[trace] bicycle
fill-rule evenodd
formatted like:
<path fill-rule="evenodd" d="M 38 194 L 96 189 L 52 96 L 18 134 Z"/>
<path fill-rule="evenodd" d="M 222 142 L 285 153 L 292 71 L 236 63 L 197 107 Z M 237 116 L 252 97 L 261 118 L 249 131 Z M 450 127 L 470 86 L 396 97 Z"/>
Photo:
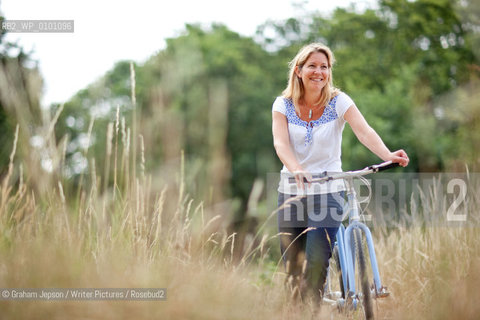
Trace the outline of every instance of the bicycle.
<path fill-rule="evenodd" d="M 364 223 L 360 222 L 359 205 L 353 183 L 353 178 L 362 178 L 366 175 L 386 170 L 398 166 L 398 163 L 393 163 L 389 161 L 376 165 L 372 165 L 360 170 L 332 174 L 324 173 L 317 178 L 312 179 L 311 182 L 325 183 L 337 179 L 344 179 L 346 187 L 347 201 L 345 209 L 348 210 L 348 223 L 346 227 L 341 224 L 337 233 L 335 244 L 332 251 L 332 257 L 336 260 L 339 273 L 340 271 L 339 284 L 341 292 L 331 290 L 330 270 L 329 269 L 323 297 L 323 301 L 335 305 L 341 310 L 348 310 L 361 311 L 365 319 L 373 319 L 372 294 L 374 298 L 383 298 L 389 296 L 387 288 L 382 285 L 377 263 L 371 231 Z M 369 283 L 367 272 L 366 258 L 363 245 L 363 235 L 367 245 L 374 281 L 372 290 Z M 355 273 L 355 257 L 358 257 L 358 274 Z M 356 287 L 355 279 L 359 280 L 360 288 Z"/>

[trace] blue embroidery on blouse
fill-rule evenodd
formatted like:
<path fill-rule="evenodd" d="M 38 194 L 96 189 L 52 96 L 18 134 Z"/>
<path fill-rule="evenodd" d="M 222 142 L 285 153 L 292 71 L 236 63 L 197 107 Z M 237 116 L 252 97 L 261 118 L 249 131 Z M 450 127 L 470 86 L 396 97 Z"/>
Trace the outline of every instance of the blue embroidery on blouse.
<path fill-rule="evenodd" d="M 307 131 L 305 138 L 305 146 L 312 143 L 313 139 L 312 132 L 314 127 L 333 121 L 338 119 L 338 115 L 336 111 L 336 103 L 338 95 L 332 98 L 326 107 L 322 115 L 319 119 L 308 122 L 300 119 L 297 115 L 292 100 L 284 98 L 285 103 L 286 107 L 286 116 L 289 123 L 296 125 L 305 127 Z"/>

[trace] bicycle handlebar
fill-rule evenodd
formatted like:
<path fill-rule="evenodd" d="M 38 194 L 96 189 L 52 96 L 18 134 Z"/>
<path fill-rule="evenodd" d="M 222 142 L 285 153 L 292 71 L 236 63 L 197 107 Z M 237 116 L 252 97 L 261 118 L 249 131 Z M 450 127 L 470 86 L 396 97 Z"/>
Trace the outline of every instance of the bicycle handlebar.
<path fill-rule="evenodd" d="M 312 176 L 312 180 L 310 182 L 317 182 L 322 183 L 333 180 L 353 177 L 357 177 L 386 170 L 399 166 L 399 163 L 393 163 L 392 161 L 388 161 L 376 165 L 372 165 L 360 170 L 353 171 L 349 171 L 338 173 L 332 173 L 330 174 L 326 171 L 319 175 Z M 295 178 L 290 176 L 289 181 L 291 183 L 295 183 Z M 305 178 L 304 177 L 304 182 L 308 182 Z"/>
<path fill-rule="evenodd" d="M 382 171 L 397 167 L 399 166 L 399 163 L 394 163 L 390 161 L 386 161 L 388 162 L 385 162 L 376 166 L 371 166 L 377 168 L 377 171 L 374 172 L 377 172 Z"/>

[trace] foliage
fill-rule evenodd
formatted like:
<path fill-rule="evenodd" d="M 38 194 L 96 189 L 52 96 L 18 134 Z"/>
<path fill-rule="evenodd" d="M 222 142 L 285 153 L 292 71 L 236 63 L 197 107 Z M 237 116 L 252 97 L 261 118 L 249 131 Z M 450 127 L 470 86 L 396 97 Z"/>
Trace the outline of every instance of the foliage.
<path fill-rule="evenodd" d="M 210 26 L 186 25 L 183 33 L 166 41 L 166 46 L 145 62 L 134 64 L 136 86 L 133 96 L 130 62 L 120 61 L 103 77 L 78 93 L 65 104 L 55 131 L 57 141 L 68 137 L 66 176 L 77 179 L 93 169 L 85 150 L 100 157 L 96 160 L 104 165 L 108 160 L 105 150 L 121 141 L 130 141 L 125 146 L 138 150 L 149 149 L 143 162 L 138 159 L 129 159 L 130 170 L 154 169 L 159 177 L 171 176 L 180 163 L 180 154 L 185 152 L 186 190 L 206 200 L 208 204 L 220 204 L 229 199 L 240 200 L 230 204 L 245 211 L 253 183 L 256 178 L 265 179 L 268 172 L 278 172 L 281 165 L 272 146 L 271 129 L 271 103 L 286 85 L 288 62 L 302 45 L 312 41 L 323 41 L 332 48 L 337 60 L 334 70 L 334 83 L 352 97 L 370 124 L 380 135 L 390 149 L 405 148 L 412 160 L 409 171 L 459 170 L 466 164 L 473 169 L 480 167 L 475 131 L 478 126 L 478 100 L 473 97 L 478 88 L 479 57 L 474 54 L 479 45 L 479 22 L 477 17 L 478 5 L 472 1 L 434 0 L 400 1 L 383 0 L 375 9 L 359 11 L 353 7 L 336 9 L 330 16 L 314 13 L 281 21 L 269 21 L 259 27 L 255 38 L 243 37 L 218 23 Z M 360 144 L 347 125 L 343 145 L 343 169 L 354 169 L 380 160 Z M 127 163 L 105 166 L 109 180 L 103 183 L 107 186 L 113 183 L 115 166 Z M 112 130 L 120 133 L 113 140 Z M 120 148 L 111 152 L 120 153 L 126 151 Z"/>
<path fill-rule="evenodd" d="M 438 98 L 447 92 L 455 91 L 474 77 L 478 77 L 478 71 L 473 71 L 472 66 L 478 65 L 479 59 L 474 54 L 474 45 L 471 39 L 478 39 L 478 21 L 461 13 L 477 6 L 470 2 L 421 0 L 415 1 L 380 1 L 378 9 L 369 9 L 359 13 L 353 9 L 336 9 L 330 17 L 314 15 L 309 19 L 267 23 L 259 28 L 260 39 L 265 47 L 292 56 L 291 48 L 297 49 L 299 45 L 313 41 L 323 41 L 333 49 L 337 62 L 334 71 L 335 84 L 352 97 L 370 124 L 381 136 L 391 149 L 405 148 L 412 160 L 409 170 L 437 171 L 452 168 L 447 166 L 455 158 L 468 159 L 469 166 L 478 165 L 478 154 L 467 156 L 449 154 L 446 149 L 456 144 L 449 138 L 460 125 L 451 123 L 458 120 L 438 118 Z M 352 132 L 347 128 L 344 138 L 343 151 L 344 168 L 357 168 L 379 160 L 358 143 Z M 305 30 L 302 36 L 292 37 L 287 35 L 298 30 Z"/>
<path fill-rule="evenodd" d="M 251 39 L 242 37 L 221 25 L 213 25 L 209 31 L 194 25 L 187 25 L 185 33 L 177 38 L 168 39 L 166 49 L 148 60 L 144 65 L 136 67 L 136 92 L 138 112 L 143 115 L 139 131 L 147 146 L 155 146 L 151 155 L 147 155 L 146 164 L 148 168 L 165 166 L 178 161 L 182 148 L 187 156 L 187 167 L 193 177 L 188 185 L 190 191 L 212 198 L 214 203 L 233 195 L 244 200 L 248 198 L 253 178 L 272 170 L 278 170 L 278 164 L 275 159 L 270 130 L 270 111 L 268 107 L 278 93 L 278 73 L 274 59 L 267 54 Z M 104 77 L 78 94 L 65 105 L 65 109 L 57 127 L 57 139 L 68 133 L 72 142 L 85 135 L 89 115 L 100 105 L 105 105 L 106 112 L 96 117 L 93 136 L 96 142 L 92 149 L 95 154 L 105 148 L 100 139 L 104 139 L 106 122 L 115 121 L 115 100 L 120 107 L 121 114 L 128 116 L 132 107 L 128 97 L 130 84 L 128 62 L 120 62 Z M 69 148 L 70 154 L 79 153 L 78 144 Z"/>

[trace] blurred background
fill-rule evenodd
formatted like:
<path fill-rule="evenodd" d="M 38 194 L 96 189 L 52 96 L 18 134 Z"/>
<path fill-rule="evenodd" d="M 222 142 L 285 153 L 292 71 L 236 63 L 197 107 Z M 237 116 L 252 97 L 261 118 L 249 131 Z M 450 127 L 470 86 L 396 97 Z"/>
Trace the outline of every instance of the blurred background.
<path fill-rule="evenodd" d="M 82 175 L 90 176 L 94 158 L 98 174 L 109 179 L 101 182 L 106 188 L 113 184 L 115 165 L 105 165 L 112 139 L 110 130 L 123 131 L 122 141 L 130 140 L 134 155 L 132 171 L 143 170 L 152 173 L 153 183 L 171 180 L 184 162 L 185 190 L 197 199 L 202 199 L 208 206 L 228 205 L 235 219 L 242 219 L 247 210 L 248 200 L 255 182 L 262 189 L 268 173 L 277 172 L 282 167 L 272 146 L 271 123 L 271 104 L 287 84 L 288 62 L 302 45 L 319 40 L 332 48 L 337 60 L 333 72 L 335 85 L 351 96 L 368 121 L 392 150 L 403 148 L 409 153 L 411 164 L 406 170 L 419 172 L 479 170 L 480 120 L 479 78 L 480 72 L 480 4 L 476 1 L 460 0 L 372 1 L 368 6 L 352 4 L 323 13 L 321 9 L 310 10 L 311 4 L 295 3 L 295 16 L 279 20 L 268 20 L 257 26 L 253 36 L 243 36 L 220 23 L 186 24 L 176 36 L 166 39 L 165 46 L 141 62 L 128 60 L 118 61 L 110 70 L 65 101 L 41 105 L 43 82 L 33 52 L 26 52 L 20 44 L 6 41 L 2 30 L 1 51 L 2 63 L 0 125 L 0 175 L 6 174 L 16 124 L 21 125 L 17 157 L 30 160 L 23 169 L 32 184 L 44 185 L 51 175 L 61 177 L 73 193 Z M 347 125 L 342 150 L 344 171 L 381 161 L 359 143 Z M 58 114 L 54 128 L 46 125 Z M 46 133 L 54 136 L 47 146 Z M 89 64 L 89 61 L 71 61 L 75 64 Z M 132 79 L 136 82 L 132 97 Z"/>

